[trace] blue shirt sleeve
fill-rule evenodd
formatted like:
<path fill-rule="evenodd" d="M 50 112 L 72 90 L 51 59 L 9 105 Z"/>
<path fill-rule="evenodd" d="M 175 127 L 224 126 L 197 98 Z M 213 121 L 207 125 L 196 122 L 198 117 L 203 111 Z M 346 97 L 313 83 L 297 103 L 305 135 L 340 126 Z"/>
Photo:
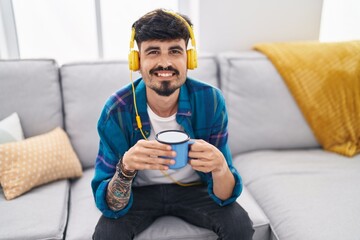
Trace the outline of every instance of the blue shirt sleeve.
<path fill-rule="evenodd" d="M 221 206 L 224 206 L 233 203 L 240 195 L 242 191 L 242 180 L 240 175 L 236 169 L 233 165 L 231 152 L 228 143 L 228 116 L 226 108 L 225 101 L 222 95 L 218 89 L 216 92 L 217 106 L 215 112 L 214 122 L 212 130 L 211 129 L 210 143 L 217 147 L 221 151 L 225 158 L 227 162 L 229 168 L 234 177 L 235 181 L 235 185 L 231 197 L 225 200 L 221 200 L 214 194 L 213 189 L 213 181 L 212 177 L 208 177 L 207 181 L 208 185 L 208 192 L 211 197 L 215 202 Z"/>
<path fill-rule="evenodd" d="M 119 120 L 117 121 L 113 116 L 108 114 L 106 107 L 105 107 L 98 122 L 98 132 L 100 139 L 99 149 L 95 164 L 95 173 L 91 185 L 97 208 L 102 212 L 104 216 L 111 218 L 118 218 L 126 214 L 131 207 L 133 198 L 132 194 L 126 207 L 119 211 L 114 211 L 109 208 L 106 199 L 107 188 L 109 183 L 116 171 L 116 165 L 129 146 L 125 136 L 126 135 L 120 126 Z"/>

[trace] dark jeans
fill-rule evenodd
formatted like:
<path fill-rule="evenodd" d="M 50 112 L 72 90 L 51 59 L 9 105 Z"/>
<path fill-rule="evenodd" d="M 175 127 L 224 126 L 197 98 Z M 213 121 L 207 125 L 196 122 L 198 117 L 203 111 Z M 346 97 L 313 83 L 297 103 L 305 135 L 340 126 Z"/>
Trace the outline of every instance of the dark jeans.
<path fill-rule="evenodd" d="M 252 239 L 253 232 L 252 223 L 246 211 L 240 205 L 235 202 L 227 206 L 221 207 L 216 204 L 208 195 L 206 186 L 183 187 L 173 184 L 166 184 L 162 185 L 156 185 L 133 188 L 134 199 L 132 207 L 126 215 L 118 219 L 112 219 L 102 216 L 99 220 L 94 232 L 93 239 L 97 240 L 122 239 L 132 239 L 138 234 L 144 230 L 154 222 L 156 218 L 166 215 L 176 216 L 194 225 L 212 230 L 220 237 L 217 239 L 230 240 L 243 240 Z"/>

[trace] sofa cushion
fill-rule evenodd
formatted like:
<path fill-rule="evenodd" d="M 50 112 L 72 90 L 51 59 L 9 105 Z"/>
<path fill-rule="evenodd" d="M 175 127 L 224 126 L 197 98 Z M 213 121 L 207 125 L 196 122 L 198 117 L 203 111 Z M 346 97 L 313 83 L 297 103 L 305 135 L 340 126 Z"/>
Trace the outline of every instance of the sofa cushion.
<path fill-rule="evenodd" d="M 208 53 L 203 53 L 199 56 L 198 60 L 198 64 L 199 64 L 198 68 L 197 68 L 193 70 L 188 70 L 188 76 L 191 78 L 208 83 L 220 89 L 219 72 L 217 60 L 217 59 L 214 54 Z"/>
<path fill-rule="evenodd" d="M 68 225 L 66 235 L 66 240 L 86 240 L 91 238 L 101 213 L 96 207 L 94 202 L 90 184 L 90 182 L 94 174 L 94 168 L 89 169 L 84 171 L 83 177 L 72 182 L 71 191 L 71 201 Z M 203 239 L 217 239 L 217 236 L 212 231 L 191 225 L 178 218 L 170 216 L 166 216 L 158 219 L 148 228 L 139 235 L 134 238 L 137 240 L 150 240 L 173 239 L 192 239 L 196 240 Z M 255 228 L 254 240 L 263 240 L 268 239 L 270 232 L 269 221 L 268 219 L 245 187 L 242 193 L 237 200 L 240 204 L 248 213 L 253 222 L 254 230 Z"/>
<path fill-rule="evenodd" d="M 81 165 L 77 157 L 72 148 L 66 133 L 61 128 L 57 128 L 49 133 L 29 138 L 25 140 L 21 141 L 0 144 L 0 179 L 6 199 L 9 200 L 19 196 L 37 186 L 53 181 L 66 178 L 80 177 L 82 173 Z"/>
<path fill-rule="evenodd" d="M 61 71 L 61 75 L 63 92 L 66 130 L 74 148 L 84 168 L 88 168 L 94 166 L 95 160 L 97 155 L 99 140 L 97 129 L 97 122 L 106 100 L 117 90 L 130 82 L 130 74 L 127 61 L 107 61 L 101 62 L 91 62 L 62 65 Z M 139 77 L 138 73 L 133 73 L 133 80 Z"/>
<path fill-rule="evenodd" d="M 13 113 L 4 119 L 0 120 L 0 144 L 8 142 L 23 140 L 24 138 L 22 129 L 19 117 L 17 113 Z"/>
<path fill-rule="evenodd" d="M 4 195 L 0 189 L 0 239 L 12 240 L 51 239 L 63 239 L 63 233 L 65 229 L 68 211 L 69 183 L 67 180 L 62 180 L 45 185 L 11 201 L 5 200 Z"/>
<path fill-rule="evenodd" d="M 248 52 L 236 53 L 223 53 L 219 55 L 222 85 L 222 89 L 228 106 L 229 122 L 229 143 L 233 154 L 262 149 L 283 149 L 320 147 L 284 82 L 272 64 L 263 54 L 253 51 Z"/>
<path fill-rule="evenodd" d="M 97 132 L 97 122 L 105 102 L 110 96 L 113 93 L 130 82 L 130 74 L 127 61 L 106 61 L 102 62 L 88 62 L 62 65 L 61 70 L 61 75 L 63 92 L 66 130 L 84 168 L 88 168 L 94 166 L 96 156 L 98 150 L 99 138 Z M 199 63 L 202 67 L 188 72 L 190 76 L 217 86 L 218 73 L 216 61 L 215 57 L 210 54 L 205 54 L 199 57 Z M 133 81 L 141 76 L 136 71 L 133 75 Z"/>
<path fill-rule="evenodd" d="M 349 158 L 333 153 L 320 150 L 288 150 L 284 151 L 259 151 L 240 155 L 234 159 L 234 164 L 240 172 L 247 187 L 268 217 L 275 233 L 279 239 L 355 239 L 360 235 L 359 225 L 360 221 L 360 189 L 357 185 L 360 181 L 360 154 L 353 158 Z"/>
<path fill-rule="evenodd" d="M 283 78 L 317 139 L 324 149 L 350 157 L 360 153 L 360 45 L 360 41 L 347 41 L 343 42 L 290 42 L 257 44 L 255 48 L 267 55 Z"/>
<path fill-rule="evenodd" d="M 61 98 L 58 67 L 56 63 L 52 60 L 0 60 L 0 120 L 15 112 L 17 112 L 21 120 L 23 130 L 26 138 L 47 132 L 58 126 L 63 127 L 63 120 Z"/>

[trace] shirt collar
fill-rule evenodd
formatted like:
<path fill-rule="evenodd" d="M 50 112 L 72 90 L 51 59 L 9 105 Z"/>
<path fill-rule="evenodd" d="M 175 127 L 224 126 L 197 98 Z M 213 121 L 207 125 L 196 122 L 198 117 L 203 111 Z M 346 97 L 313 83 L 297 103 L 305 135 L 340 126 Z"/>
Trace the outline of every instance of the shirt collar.
<path fill-rule="evenodd" d="M 142 78 L 140 78 L 135 90 L 136 96 L 136 101 L 139 115 L 141 119 L 142 125 L 144 130 L 150 132 L 151 128 L 150 120 L 147 111 L 146 88 L 146 86 Z M 179 99 L 178 99 L 177 122 L 182 125 L 185 129 L 189 128 L 188 124 L 184 125 L 184 118 L 189 118 L 192 116 L 192 112 L 189 95 L 188 84 L 187 85 L 188 80 L 187 78 L 185 82 L 180 88 Z"/>
<path fill-rule="evenodd" d="M 180 92 L 178 102 L 178 108 L 177 115 L 184 116 L 191 116 L 192 114 L 191 106 L 189 96 L 189 91 L 186 82 L 180 88 Z M 142 80 L 137 84 L 135 92 L 136 92 L 136 97 L 138 110 L 140 116 L 140 113 L 147 113 L 146 89 L 146 86 L 142 78 L 138 80 Z"/>
<path fill-rule="evenodd" d="M 178 102 L 178 108 L 177 115 L 180 116 L 191 117 L 192 113 L 191 105 L 190 103 L 188 85 L 187 87 L 188 78 L 185 83 L 180 87 L 180 92 Z"/>

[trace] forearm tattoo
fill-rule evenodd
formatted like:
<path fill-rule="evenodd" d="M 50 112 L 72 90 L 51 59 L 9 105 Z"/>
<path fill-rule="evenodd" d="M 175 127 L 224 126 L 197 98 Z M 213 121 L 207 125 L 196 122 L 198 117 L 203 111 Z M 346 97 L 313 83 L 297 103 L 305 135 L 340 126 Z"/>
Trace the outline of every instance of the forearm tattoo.
<path fill-rule="evenodd" d="M 136 170 L 135 172 L 131 172 L 124 170 L 121 160 L 117 165 L 115 174 L 108 186 L 106 197 L 107 202 L 110 209 L 114 211 L 118 211 L 122 209 L 128 204 L 131 193 L 131 188 L 133 179 L 136 174 Z"/>

